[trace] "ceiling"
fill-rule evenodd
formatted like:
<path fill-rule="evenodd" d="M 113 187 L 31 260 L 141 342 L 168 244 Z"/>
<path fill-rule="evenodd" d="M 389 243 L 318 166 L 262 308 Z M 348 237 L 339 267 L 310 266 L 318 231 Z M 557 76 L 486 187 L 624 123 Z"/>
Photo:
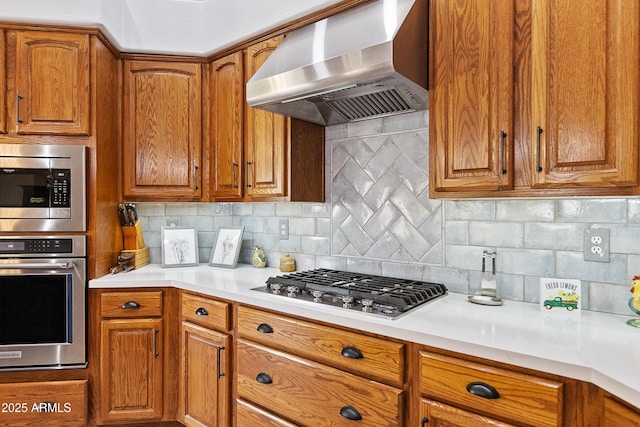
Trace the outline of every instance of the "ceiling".
<path fill-rule="evenodd" d="M 122 52 L 179 54 L 205 56 L 291 21 L 340 2 L 339 0 L 135 0 L 0 0 L 0 21 L 101 27 Z"/>

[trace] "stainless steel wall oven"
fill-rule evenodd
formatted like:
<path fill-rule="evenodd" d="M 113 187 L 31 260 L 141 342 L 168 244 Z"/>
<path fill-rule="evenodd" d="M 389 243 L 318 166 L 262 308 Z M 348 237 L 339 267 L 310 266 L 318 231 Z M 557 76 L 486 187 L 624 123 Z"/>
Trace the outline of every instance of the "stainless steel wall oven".
<path fill-rule="evenodd" d="M 57 369 L 86 367 L 86 331 L 86 237 L 78 235 L 72 236 L 0 236 L 0 370 Z"/>

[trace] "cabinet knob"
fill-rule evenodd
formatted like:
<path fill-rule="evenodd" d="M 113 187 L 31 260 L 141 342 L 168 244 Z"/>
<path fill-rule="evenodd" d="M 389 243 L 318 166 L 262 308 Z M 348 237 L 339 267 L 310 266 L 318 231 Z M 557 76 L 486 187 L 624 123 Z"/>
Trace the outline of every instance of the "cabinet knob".
<path fill-rule="evenodd" d="M 271 377 L 267 374 L 263 372 L 262 372 L 258 374 L 256 378 L 256 381 L 262 384 L 270 384 L 273 382 L 272 381 Z"/>
<path fill-rule="evenodd" d="M 199 307 L 195 312 L 196 315 L 201 316 L 208 316 L 208 311 L 203 307 Z"/>
<path fill-rule="evenodd" d="M 496 389 L 490 385 L 482 382 L 470 382 L 466 388 L 468 392 L 479 397 L 490 399 L 497 399 L 501 396 Z"/>
<path fill-rule="evenodd" d="M 353 346 L 347 346 L 343 348 L 341 353 L 343 357 L 349 358 L 352 359 L 361 359 L 364 357 L 361 351 L 357 348 Z"/>
<path fill-rule="evenodd" d="M 140 308 L 140 304 L 138 302 L 134 301 L 127 301 L 122 305 L 122 309 L 136 309 Z"/>
<path fill-rule="evenodd" d="M 262 323 L 257 327 L 257 331 L 261 333 L 265 333 L 268 334 L 273 333 L 273 329 L 270 325 L 265 323 Z"/>
<path fill-rule="evenodd" d="M 362 417 L 360 413 L 353 407 L 348 405 L 349 406 L 343 406 L 340 410 L 340 415 L 345 418 L 353 421 L 357 421 L 362 420 Z"/>

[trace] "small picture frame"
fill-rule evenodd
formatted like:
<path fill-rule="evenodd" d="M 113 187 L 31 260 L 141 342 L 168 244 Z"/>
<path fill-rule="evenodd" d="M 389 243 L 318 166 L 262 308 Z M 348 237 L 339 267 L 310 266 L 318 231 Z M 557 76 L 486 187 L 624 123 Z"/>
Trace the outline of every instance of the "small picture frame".
<path fill-rule="evenodd" d="M 197 234 L 195 228 L 183 227 L 177 227 L 163 226 L 161 230 L 162 234 L 162 267 L 175 267 L 198 266 L 198 247 Z"/>
<path fill-rule="evenodd" d="M 220 228 L 215 244 L 213 248 L 209 265 L 216 267 L 235 268 L 237 263 L 242 242 L 244 226 L 240 226 L 238 227 L 224 227 Z"/>

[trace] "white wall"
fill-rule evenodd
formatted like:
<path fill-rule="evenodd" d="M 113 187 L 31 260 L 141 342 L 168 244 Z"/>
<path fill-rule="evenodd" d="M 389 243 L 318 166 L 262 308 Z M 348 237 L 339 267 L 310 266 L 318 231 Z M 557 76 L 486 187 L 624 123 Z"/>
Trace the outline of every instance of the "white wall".
<path fill-rule="evenodd" d="M 122 51 L 156 53 L 206 55 L 305 15 L 339 2 L 339 0 L 263 0 L 257 1 L 243 0 L 0 0 L 0 21 L 90 26 L 101 26 L 117 45 Z"/>

